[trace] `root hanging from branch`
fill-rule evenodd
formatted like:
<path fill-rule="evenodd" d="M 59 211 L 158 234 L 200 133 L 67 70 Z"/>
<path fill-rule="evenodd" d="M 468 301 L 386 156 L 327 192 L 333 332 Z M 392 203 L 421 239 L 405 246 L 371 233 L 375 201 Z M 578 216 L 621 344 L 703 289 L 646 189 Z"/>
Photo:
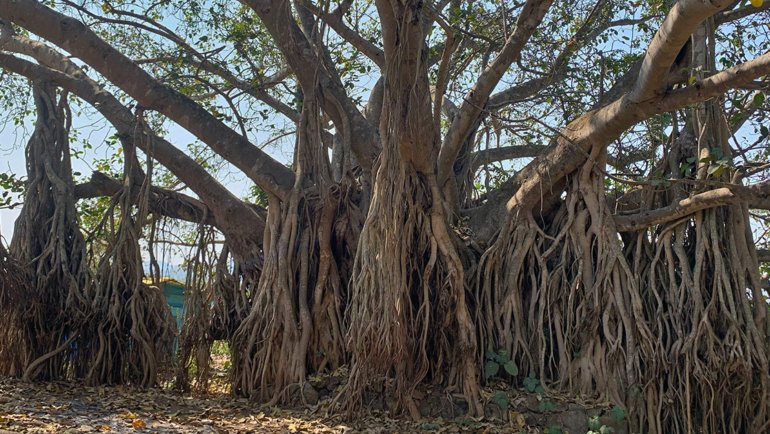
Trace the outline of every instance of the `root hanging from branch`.
<path fill-rule="evenodd" d="M 231 341 L 235 333 L 250 312 L 253 299 L 253 289 L 259 280 L 259 273 L 240 264 L 237 258 L 233 258 L 233 267 L 229 265 L 231 257 L 229 247 L 225 244 L 215 265 L 214 276 L 212 284 L 212 291 L 213 303 L 210 322 L 210 331 L 214 339 L 224 339 Z M 240 270 L 252 270 L 242 272 Z"/>
<path fill-rule="evenodd" d="M 96 274 L 89 292 L 91 302 L 90 321 L 83 331 L 87 344 L 82 349 L 84 366 L 89 366 L 84 378 L 88 384 L 133 384 L 143 387 L 156 385 L 159 368 L 170 362 L 172 342 L 177 329 L 163 293 L 156 287 L 150 286 L 143 282 L 142 260 L 139 241 L 148 210 L 148 196 L 152 171 L 152 159 L 148 156 L 147 173 L 140 187 L 135 184 L 136 175 L 139 170 L 133 143 L 125 141 L 124 145 L 125 153 L 124 187 L 113 202 L 106 217 L 111 217 L 116 205 L 120 204 L 119 221 L 117 229 L 105 234 L 108 238 L 109 246 L 106 253 L 99 259 Z M 132 189 L 139 187 L 137 212 L 134 214 Z M 144 131 L 137 131 L 133 140 L 143 140 Z"/>
<path fill-rule="evenodd" d="M 484 414 L 480 404 L 475 360 L 476 334 L 466 296 L 464 268 L 444 214 L 441 196 L 434 174 L 423 175 L 391 153 L 384 152 L 374 187 L 373 199 L 360 239 L 350 288 L 351 296 L 347 315 L 349 322 L 348 348 L 353 358 L 345 405 L 351 411 L 361 406 L 366 391 L 374 391 L 395 399 L 391 410 L 395 413 L 407 412 L 414 418 L 419 418 L 419 411 L 412 397 L 415 387 L 427 379 L 447 386 L 448 393 L 462 394 L 467 400 L 470 414 Z"/>
<path fill-rule="evenodd" d="M 324 145 L 321 141 L 319 111 L 315 94 L 305 94 L 296 150 L 297 181 L 287 201 L 282 203 L 277 197 L 270 196 L 263 246 L 264 263 L 249 314 L 238 329 L 233 340 L 234 391 L 260 400 L 273 402 L 304 401 L 315 398 L 306 381 L 307 375 L 335 369 L 345 362 L 342 322 L 343 290 L 342 276 L 332 246 L 336 244 L 349 245 L 350 241 L 340 238 L 350 233 L 348 229 L 333 232 L 335 218 L 355 213 L 355 207 L 343 207 L 343 199 L 348 197 L 349 186 L 333 184 Z"/>
<path fill-rule="evenodd" d="M 634 246 L 646 260 L 636 274 L 641 285 L 648 294 L 648 316 L 654 336 L 658 336 L 660 349 L 646 376 L 652 380 L 647 386 L 644 399 L 646 409 L 644 429 L 655 433 L 678 432 L 722 432 L 727 433 L 766 432 L 770 427 L 770 375 L 767 313 L 770 308 L 761 293 L 756 255 L 748 226 L 748 209 L 737 205 L 699 212 L 693 218 L 661 229 L 649 239 L 646 233 L 638 234 Z"/>
<path fill-rule="evenodd" d="M 175 388 L 187 392 L 191 387 L 189 375 L 195 365 L 195 375 L 193 383 L 198 393 L 205 393 L 208 389 L 208 385 L 211 373 L 210 366 L 211 347 L 214 341 L 212 334 L 211 322 L 214 276 L 219 260 L 212 248 L 212 242 L 216 233 L 215 229 L 200 224 L 198 242 L 188 263 L 188 269 L 184 297 L 185 313 L 179 340 L 178 361 Z"/>
<path fill-rule="evenodd" d="M 637 281 L 622 252 L 622 247 L 603 197 L 602 178 L 593 171 L 593 161 L 568 180 L 566 200 L 551 217 L 550 225 L 540 228 L 531 216 L 509 221 L 506 229 L 482 258 L 477 285 L 480 304 L 477 316 L 486 351 L 507 350 L 519 366 L 522 375 L 531 374 L 541 379 L 546 387 L 608 400 L 627 407 L 635 405 L 656 347 L 654 339 L 646 324 L 643 298 Z"/>
<path fill-rule="evenodd" d="M 32 353 L 32 349 L 28 347 L 31 341 L 27 335 L 29 331 L 24 315 L 25 310 L 19 308 L 29 301 L 29 295 L 33 290 L 31 286 L 32 279 L 29 270 L 12 257 L 0 238 L 0 317 L 3 318 L 3 323 L 0 327 L 0 376 L 21 377 L 30 362 L 29 358 Z"/>
<path fill-rule="evenodd" d="M 24 205 L 18 218 L 10 248 L 11 260 L 4 251 L 5 273 L 19 273 L 3 277 L 5 288 L 0 298 L 10 321 L 3 334 L 9 345 L 4 350 L 7 367 L 1 370 L 7 374 L 17 375 L 22 372 L 25 380 L 48 380 L 61 379 L 71 374 L 71 344 L 79 326 L 85 319 L 85 304 L 81 292 L 89 277 L 84 258 L 85 244 L 77 223 L 68 138 L 71 117 L 66 101 L 68 95 L 62 94 L 57 100 L 56 89 L 50 83 L 33 83 L 33 93 L 38 116 L 33 134 L 27 146 L 26 155 L 28 181 Z M 21 297 L 15 306 L 8 304 Z"/>

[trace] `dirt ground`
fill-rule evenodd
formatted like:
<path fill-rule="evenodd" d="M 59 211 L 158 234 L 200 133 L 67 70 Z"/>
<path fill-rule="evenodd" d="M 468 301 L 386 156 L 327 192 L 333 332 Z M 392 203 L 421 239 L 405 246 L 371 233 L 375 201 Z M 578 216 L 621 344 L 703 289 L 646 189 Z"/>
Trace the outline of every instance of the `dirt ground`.
<path fill-rule="evenodd" d="M 161 389 L 140 389 L 129 387 L 91 387 L 65 382 L 41 383 L 25 383 L 18 379 L 0 378 L 0 434 L 23 433 L 209 433 L 459 433 L 586 434 L 588 415 L 607 412 L 596 406 L 591 410 L 585 406 L 554 399 L 553 408 L 543 411 L 543 397 L 501 383 L 494 388 L 482 392 L 487 403 L 488 419 L 474 419 L 463 416 L 455 407 L 446 405 L 446 395 L 425 390 L 420 393 L 420 409 L 426 419 L 418 422 L 389 418 L 385 412 L 375 410 L 382 405 L 371 402 L 369 412 L 353 420 L 346 420 L 340 416 L 327 416 L 326 411 L 331 400 L 329 390 L 342 378 L 317 378 L 314 385 L 321 393 L 316 405 L 290 409 L 262 405 L 230 395 L 227 377 L 229 354 L 226 348 L 218 348 L 212 356 L 212 374 L 207 395 L 198 396 Z M 494 403 L 501 392 L 505 388 L 505 399 L 510 402 L 510 408 L 504 411 Z M 620 434 L 626 430 L 616 428 L 614 432 Z"/>
<path fill-rule="evenodd" d="M 329 417 L 310 410 L 287 410 L 274 407 L 263 407 L 246 400 L 222 394 L 197 398 L 160 390 L 141 390 L 128 387 L 88 387 L 66 383 L 31 384 L 11 379 L 0 379 L 0 434 L 17 433 L 136 433 L 141 432 L 168 433 L 359 433 L 480 432 L 542 432 L 501 422 L 487 422 L 459 419 L 451 421 L 436 419 L 418 422 L 391 419 L 380 414 L 374 414 L 352 421 L 345 421 L 337 417 Z"/>

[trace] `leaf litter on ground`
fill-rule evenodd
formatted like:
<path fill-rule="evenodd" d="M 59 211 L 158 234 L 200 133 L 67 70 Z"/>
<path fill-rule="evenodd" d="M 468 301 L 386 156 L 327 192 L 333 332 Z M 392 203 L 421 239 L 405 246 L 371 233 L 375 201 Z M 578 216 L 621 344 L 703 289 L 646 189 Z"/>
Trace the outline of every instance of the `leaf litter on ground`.
<path fill-rule="evenodd" d="M 92 387 L 64 382 L 42 383 L 26 383 L 16 379 L 0 379 L 0 434 L 19 433 L 172 433 L 422 433 L 430 432 L 441 433 L 469 432 L 494 433 L 540 432 L 525 427 L 520 419 L 513 423 L 465 419 L 445 420 L 440 418 L 415 422 L 389 418 L 381 412 L 372 412 L 353 420 L 344 420 L 339 416 L 326 417 L 321 411 L 315 412 L 308 409 L 285 409 L 263 406 L 248 400 L 225 394 L 211 394 L 203 396 L 194 396 L 157 389 L 140 389 L 126 386 L 110 387 Z"/>

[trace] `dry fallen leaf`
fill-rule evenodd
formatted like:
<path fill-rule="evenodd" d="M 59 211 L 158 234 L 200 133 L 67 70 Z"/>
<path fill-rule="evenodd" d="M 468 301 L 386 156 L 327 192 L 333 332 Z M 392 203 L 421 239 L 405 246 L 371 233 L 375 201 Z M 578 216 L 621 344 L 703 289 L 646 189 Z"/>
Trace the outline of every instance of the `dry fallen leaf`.
<path fill-rule="evenodd" d="M 141 419 L 134 419 L 132 423 L 133 428 L 136 429 L 146 428 L 146 423 Z"/>

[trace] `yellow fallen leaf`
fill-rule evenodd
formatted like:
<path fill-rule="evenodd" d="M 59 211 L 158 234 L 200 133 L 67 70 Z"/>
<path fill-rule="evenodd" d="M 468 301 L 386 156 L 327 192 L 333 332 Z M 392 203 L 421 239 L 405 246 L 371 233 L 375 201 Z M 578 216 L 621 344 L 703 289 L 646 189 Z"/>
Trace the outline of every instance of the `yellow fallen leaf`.
<path fill-rule="evenodd" d="M 102 425 L 98 428 L 102 431 L 109 431 L 111 430 L 110 426 L 106 425 Z"/>
<path fill-rule="evenodd" d="M 510 414 L 510 419 L 515 427 L 519 429 L 523 429 L 526 425 L 526 421 L 524 416 L 520 413 L 515 411 L 511 411 Z"/>
<path fill-rule="evenodd" d="M 762 6 L 763 4 L 763 0 L 750 0 L 751 4 L 755 7 L 758 8 Z"/>
<path fill-rule="evenodd" d="M 143 420 L 139 419 L 135 419 L 134 421 L 133 419 L 132 425 L 134 429 L 138 429 L 145 428 L 146 426 L 145 422 Z"/>

